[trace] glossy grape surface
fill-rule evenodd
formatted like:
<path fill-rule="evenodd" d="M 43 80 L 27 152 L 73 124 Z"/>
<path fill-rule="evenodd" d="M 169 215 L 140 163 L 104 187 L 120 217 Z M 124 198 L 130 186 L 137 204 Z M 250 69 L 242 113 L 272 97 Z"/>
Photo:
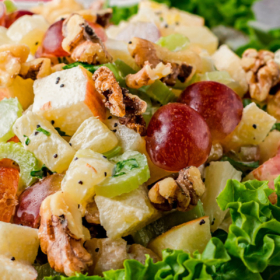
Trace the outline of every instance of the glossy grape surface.
<path fill-rule="evenodd" d="M 160 108 L 153 116 L 149 124 L 147 131 L 146 146 L 148 154 L 155 165 L 166 170 L 173 171 L 178 171 L 188 166 L 194 166 L 198 167 L 206 161 L 211 149 L 211 136 L 210 131 L 206 123 L 199 114 L 187 105 L 178 103 L 170 103 Z"/>
<path fill-rule="evenodd" d="M 207 123 L 210 129 L 213 141 L 218 142 L 223 139 L 234 130 L 241 120 L 243 109 L 242 101 L 238 95 L 231 89 L 225 85 L 217 82 L 209 81 L 203 81 L 191 85 L 184 90 L 179 98 L 179 102 L 186 104 L 198 112 L 204 119 Z"/>

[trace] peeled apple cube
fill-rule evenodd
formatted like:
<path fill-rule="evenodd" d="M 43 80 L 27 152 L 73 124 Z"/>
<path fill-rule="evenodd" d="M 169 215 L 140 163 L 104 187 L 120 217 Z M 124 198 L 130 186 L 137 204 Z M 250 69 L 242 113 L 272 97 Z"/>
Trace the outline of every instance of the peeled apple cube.
<path fill-rule="evenodd" d="M 13 98 L 7 99 L 6 98 L 1 101 L 0 102 L 0 113 L 1 111 L 0 118 L 0 142 L 5 142 L 12 138 L 14 135 L 12 128 L 12 127 L 14 123 L 21 115 L 23 110 L 17 98 Z"/>
<path fill-rule="evenodd" d="M 224 45 L 223 45 L 219 47 L 219 48 L 212 56 L 212 58 L 218 71 L 227 71 L 234 80 L 239 83 L 240 86 L 236 92 L 236 93 L 242 97 L 247 92 L 248 88 L 248 84 L 246 80 L 246 74 L 243 68 L 242 69 L 241 61 L 240 57 L 235 54 L 228 46 Z"/>
<path fill-rule="evenodd" d="M 12 261 L 10 257 L 5 257 L 7 256 L 0 255 L 0 270 L 1 280 L 19 280 L 17 279 L 24 280 L 33 280 L 37 279 L 37 272 L 32 265 L 28 264 L 25 262 L 20 261 L 16 260 Z"/>
<path fill-rule="evenodd" d="M 61 173 L 66 170 L 69 166 L 74 156 L 75 151 L 58 133 L 51 124 L 51 123 L 42 117 L 29 111 L 17 120 L 13 127 L 15 133 L 20 140 L 24 145 L 25 149 L 33 152 L 38 159 L 47 166 L 50 170 L 54 172 Z M 38 131 L 43 128 L 43 132 Z"/>
<path fill-rule="evenodd" d="M 261 164 L 265 162 L 276 155 L 279 151 L 280 145 L 280 131 L 274 130 L 267 135 L 267 136 L 262 143 L 259 144 L 260 160 L 260 162 Z"/>
<path fill-rule="evenodd" d="M 255 103 L 251 103 L 243 109 L 243 113 L 242 118 L 240 122 L 233 132 L 227 137 L 225 139 L 222 144 L 225 150 L 228 151 L 232 149 L 237 149 L 242 146 L 258 145 L 264 140 L 270 131 L 272 127 L 276 121 L 276 119 L 258 107 Z"/>
<path fill-rule="evenodd" d="M 75 150 L 86 149 L 90 149 L 93 151 L 100 153 L 104 153 L 109 151 L 115 148 L 118 144 L 118 140 L 114 133 L 102 122 L 98 118 L 92 117 L 83 122 L 71 139 L 70 142 Z"/>
<path fill-rule="evenodd" d="M 200 254 L 202 253 L 211 237 L 210 228 L 210 224 L 209 217 L 202 217 L 195 220 L 182 224 L 178 226 L 174 227 L 156 238 L 149 243 L 148 247 L 159 256 L 162 256 L 162 250 L 167 249 L 178 250 L 182 250 L 186 252 L 191 254 L 198 250 Z"/>
<path fill-rule="evenodd" d="M 0 254 L 10 258 L 14 257 L 17 261 L 25 261 L 31 264 L 33 263 L 37 255 L 39 246 L 38 231 L 39 230 L 28 227 L 12 224 L 10 223 L 0 222 Z"/>
<path fill-rule="evenodd" d="M 71 69 L 56 72 L 44 78 L 36 80 L 34 83 L 34 93 L 35 95 L 33 107 L 33 112 L 44 116 L 48 120 L 54 122 L 54 126 L 58 127 L 68 135 L 72 136 L 83 122 L 87 119 L 93 116 L 97 117 L 101 120 L 105 118 L 105 107 L 102 101 L 102 96 L 95 90 L 94 83 L 91 77 L 93 75 L 82 67 L 78 66 Z"/>
<path fill-rule="evenodd" d="M 129 235 L 134 232 L 160 217 L 160 213 L 153 207 L 149 200 L 146 189 L 142 186 L 133 191 L 129 193 L 118 196 L 113 198 L 109 198 L 97 195 L 95 197 L 95 201 L 99 211 L 101 224 L 105 229 L 109 238 L 116 238 Z"/>
<path fill-rule="evenodd" d="M 71 196 L 73 200 L 80 204 L 84 203 L 88 199 L 92 198 L 95 193 L 95 186 L 105 180 L 106 178 L 111 176 L 114 168 L 114 164 L 105 159 L 102 154 L 100 154 L 88 149 L 83 150 L 79 150 L 75 155 L 73 160 L 70 165 L 62 182 L 62 191 L 66 192 Z"/>
<path fill-rule="evenodd" d="M 214 232 L 220 225 L 224 219 L 228 211 L 222 211 L 218 205 L 216 199 L 221 192 L 222 192 L 226 185 L 228 179 L 234 179 L 240 181 L 241 179 L 242 172 L 236 170 L 227 160 L 223 162 L 211 162 L 209 166 L 205 170 L 205 184 L 206 190 L 202 198 L 203 207 L 205 212 L 205 215 L 209 216 L 210 221 L 211 225 L 211 231 Z"/>
<path fill-rule="evenodd" d="M 8 28 L 7 35 L 12 41 L 19 42 L 26 34 L 35 29 L 39 29 L 45 32 L 48 29 L 49 25 L 48 23 L 43 16 L 39 15 L 24 15 L 18 19 Z"/>

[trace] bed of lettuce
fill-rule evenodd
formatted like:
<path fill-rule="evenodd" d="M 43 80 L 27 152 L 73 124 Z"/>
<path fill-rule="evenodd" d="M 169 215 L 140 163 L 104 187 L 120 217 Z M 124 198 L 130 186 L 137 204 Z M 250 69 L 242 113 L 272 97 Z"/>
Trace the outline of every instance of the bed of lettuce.
<path fill-rule="evenodd" d="M 234 280 L 238 279 L 247 280 L 273 280 L 280 279 L 280 175 L 275 181 L 275 191 L 270 189 L 266 181 L 263 182 L 255 180 L 241 183 L 235 180 L 228 180 L 227 184 L 217 199 L 220 208 L 223 210 L 229 209 L 232 221 L 228 234 L 221 230 L 216 231 L 201 255 L 197 252 L 191 255 L 181 251 L 167 249 L 163 253 L 163 260 L 153 264 L 152 259 L 147 256 L 145 266 L 134 260 L 126 260 L 124 263 L 124 269 L 104 272 L 104 277 L 80 275 L 70 277 L 66 277 L 58 275 L 50 277 L 45 277 L 46 280 L 103 280 L 160 280 L 164 279 L 169 280 L 192 280 L 199 279 L 208 280 L 212 279 L 219 280 Z M 274 205 L 270 203 L 268 197 L 275 192 L 278 198 L 278 203 Z"/>

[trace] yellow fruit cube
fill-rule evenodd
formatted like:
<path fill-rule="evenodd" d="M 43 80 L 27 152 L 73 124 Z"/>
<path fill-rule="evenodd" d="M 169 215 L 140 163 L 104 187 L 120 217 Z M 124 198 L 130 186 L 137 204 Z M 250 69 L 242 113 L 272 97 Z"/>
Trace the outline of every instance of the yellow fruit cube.
<path fill-rule="evenodd" d="M 224 219 L 226 215 L 227 211 L 222 211 L 218 205 L 216 199 L 221 192 L 225 187 L 228 179 L 234 179 L 240 181 L 242 173 L 234 168 L 229 162 L 225 161 L 226 162 L 211 162 L 209 166 L 205 170 L 205 184 L 206 190 L 202 198 L 203 207 L 205 212 L 205 215 L 209 216 L 211 224 L 211 231 L 214 232 L 220 225 Z"/>
<path fill-rule="evenodd" d="M 17 261 L 24 261 L 31 264 L 33 263 L 37 255 L 39 246 L 38 230 L 29 227 L 21 226 L 9 223 L 0 222 L 0 255 L 2 255 L 10 258 L 14 257 Z"/>
<path fill-rule="evenodd" d="M 129 193 L 118 196 L 113 198 L 109 198 L 100 196 L 96 196 L 95 199 L 100 215 L 101 224 L 105 229 L 109 238 L 116 238 L 128 235 L 143 227 L 147 224 L 155 220 L 160 216 L 159 212 L 151 204 L 147 195 L 147 190 L 141 185 L 139 188 Z"/>
<path fill-rule="evenodd" d="M 78 66 L 71 69 L 56 72 L 44 78 L 36 80 L 34 83 L 34 91 L 35 97 L 32 112 L 42 115 L 49 121 L 54 121 L 55 127 L 58 127 L 68 135 L 72 136 L 83 122 L 90 117 L 95 116 L 101 119 L 101 120 L 105 118 L 105 107 L 102 101 L 101 95 L 95 90 L 94 83 L 91 77 L 93 75 L 82 67 Z"/>
<path fill-rule="evenodd" d="M 80 204 L 85 203 L 89 199 L 93 197 L 95 193 L 94 186 L 100 183 L 108 177 L 111 176 L 114 168 L 114 164 L 113 164 L 103 157 L 103 155 L 95 152 L 91 150 L 86 149 L 84 150 L 80 150 L 76 153 L 74 158 L 62 182 L 62 190 L 67 193 L 71 196 L 73 200 Z"/>
<path fill-rule="evenodd" d="M 191 254 L 197 250 L 202 253 L 208 242 L 211 238 L 209 217 L 203 217 L 180 225 L 173 228 L 154 239 L 148 245 L 149 248 L 154 251 L 157 255 L 162 256 L 162 250 L 166 249 L 181 250 Z"/>
<path fill-rule="evenodd" d="M 20 42 L 22 44 L 26 44 L 30 49 L 31 54 L 34 56 L 38 48 L 41 44 L 43 40 L 44 34 L 45 36 L 45 31 L 41 29 L 37 28 L 35 28 L 23 36 Z"/>
<path fill-rule="evenodd" d="M 259 144 L 260 158 L 260 162 L 261 164 L 273 157 L 278 153 L 280 146 L 280 132 L 276 130 L 272 130 L 264 140 L 263 142 Z"/>
<path fill-rule="evenodd" d="M 99 119 L 92 117 L 83 122 L 71 139 L 70 142 L 75 150 L 86 149 L 90 149 L 93 151 L 100 153 L 104 153 L 111 150 L 117 146 L 118 140 L 114 133 L 103 123 Z"/>
<path fill-rule="evenodd" d="M 0 254 L 0 270 L 1 280 L 33 280 L 37 279 L 37 272 L 34 268 L 34 267 L 21 261 L 16 260 L 12 261 L 10 257 L 2 256 Z"/>
<path fill-rule="evenodd" d="M 243 109 L 243 113 L 242 118 L 239 124 L 235 129 L 223 142 L 223 146 L 226 151 L 233 149 L 237 149 L 242 146 L 257 145 L 261 143 L 266 137 L 273 125 L 276 121 L 276 119 L 258 107 L 255 103 L 251 103 Z"/>
<path fill-rule="evenodd" d="M 26 149 L 34 153 L 37 158 L 49 168 L 53 172 L 61 173 L 69 167 L 70 163 L 74 157 L 75 151 L 58 133 L 51 124 L 51 123 L 42 117 L 29 111 L 16 121 L 13 127 L 14 132 L 16 135 L 24 145 L 25 149 Z"/>

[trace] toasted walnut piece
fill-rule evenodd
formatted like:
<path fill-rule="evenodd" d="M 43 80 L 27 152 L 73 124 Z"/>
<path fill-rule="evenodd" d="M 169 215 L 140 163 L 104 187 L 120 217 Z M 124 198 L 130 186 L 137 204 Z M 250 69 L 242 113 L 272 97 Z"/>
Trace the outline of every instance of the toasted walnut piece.
<path fill-rule="evenodd" d="M 70 223 L 72 224 L 71 227 L 75 228 L 78 233 L 83 231 L 82 227 L 81 216 L 78 212 L 79 211 L 76 204 L 76 211 L 74 211 L 72 205 L 70 205 L 69 200 L 62 192 L 58 192 L 46 198 L 43 202 L 40 209 L 41 222 L 38 234 L 42 251 L 47 255 L 50 266 L 58 272 L 66 274 L 68 276 L 72 276 L 76 273 L 86 272 L 89 266 L 91 266 L 93 262 L 91 256 L 83 246 L 85 239 L 77 236 L 70 229 Z M 56 215 L 52 213 L 58 212 L 66 214 Z M 72 223 L 78 219 L 80 221 L 75 224 Z M 72 221 L 67 217 L 73 217 Z"/>
<path fill-rule="evenodd" d="M 212 145 L 210 153 L 208 157 L 207 162 L 216 161 L 220 159 L 223 155 L 223 149 L 221 144 L 220 143 L 216 143 Z"/>
<path fill-rule="evenodd" d="M 90 202 L 86 205 L 85 218 L 88 223 L 95 224 L 100 224 L 100 220 L 99 211 L 95 202 L 96 201 L 91 201 L 93 202 Z"/>
<path fill-rule="evenodd" d="M 71 58 L 75 61 L 79 61 L 88 63 L 93 64 L 103 64 L 112 61 L 112 57 L 107 51 L 104 45 L 93 29 L 81 15 L 77 14 L 73 14 L 64 21 L 62 31 L 65 38 L 62 42 L 62 46 L 65 51 L 71 53 Z"/>
<path fill-rule="evenodd" d="M 1 45 L 0 48 L 0 53 L 2 52 L 6 52 L 6 51 L 10 52 L 12 56 L 18 58 L 20 63 L 25 63 L 30 53 L 30 51 L 29 47 L 23 44 L 13 44 L 11 45 Z"/>
<path fill-rule="evenodd" d="M 201 175 L 199 170 L 195 167 L 192 166 L 181 170 L 178 177 L 176 181 L 172 178 L 166 178 L 156 183 L 150 190 L 148 194 L 150 200 L 156 208 L 162 211 L 169 211 L 174 208 L 180 211 L 187 211 L 197 204 L 198 201 L 205 191 L 205 186 L 201 179 Z"/>
<path fill-rule="evenodd" d="M 139 244 L 131 244 L 133 245 L 129 246 L 128 253 L 130 259 L 134 259 L 138 261 L 144 265 L 146 260 L 146 255 L 149 255 L 152 259 L 154 263 L 155 263 L 160 260 L 159 258 L 152 250 L 145 247 Z"/>
<path fill-rule="evenodd" d="M 268 99 L 267 108 L 267 112 L 274 117 L 279 121 L 280 119 L 280 89 L 275 95 Z"/>
<path fill-rule="evenodd" d="M 177 78 L 182 82 L 184 82 L 188 79 L 190 79 L 196 71 L 201 71 L 202 67 L 202 62 L 200 57 L 195 53 L 193 51 L 187 50 L 183 52 L 172 52 L 167 49 L 153 43 L 147 40 L 139 38 L 134 38 L 129 42 L 128 49 L 131 55 L 135 60 L 136 64 L 140 67 L 144 67 L 146 62 L 150 63 L 151 67 L 155 68 L 160 62 L 167 63 L 171 63 L 172 68 L 170 74 L 166 77 L 162 79 L 166 84 L 171 86 L 175 85 Z"/>
<path fill-rule="evenodd" d="M 93 75 L 92 78 L 95 83 L 95 88 L 100 94 L 104 96 L 103 101 L 105 105 L 110 111 L 114 115 L 120 118 L 120 123 L 125 125 L 133 129 L 142 135 L 145 133 L 145 121 L 141 115 L 146 111 L 147 105 L 145 101 L 141 100 L 138 96 L 130 94 L 126 89 L 120 87 L 112 71 L 104 66 L 98 69 Z"/>
<path fill-rule="evenodd" d="M 248 49 L 243 53 L 241 62 L 242 66 L 246 73 L 246 79 L 249 86 L 249 90 L 250 96 L 260 102 L 266 100 L 272 87 L 276 85 L 280 80 L 280 70 L 279 65 L 275 62 L 274 57 L 274 53 L 265 50 L 257 51 L 254 49 Z"/>
<path fill-rule="evenodd" d="M 147 61 L 146 60 L 144 67 L 139 71 L 135 74 L 129 74 L 126 78 L 126 83 L 128 87 L 137 89 L 143 86 L 152 84 L 157 80 L 167 76 L 172 73 L 171 72 L 171 64 L 169 63 L 165 65 L 162 62 L 158 64 L 155 68 L 151 69 L 151 64 Z"/>
<path fill-rule="evenodd" d="M 45 77 L 51 74 L 52 73 L 51 66 L 51 60 L 47 58 L 37 58 L 39 59 L 35 59 L 28 62 L 23 63 L 21 66 L 21 70 L 19 74 L 19 75 L 25 79 L 31 78 L 33 80 Z"/>
<path fill-rule="evenodd" d="M 119 269 L 123 268 L 123 264 L 124 260 L 128 258 L 127 251 L 127 246 L 126 241 L 120 238 L 118 239 L 112 239 L 108 238 L 100 239 L 93 238 L 85 243 L 86 249 L 91 253 L 93 260 L 93 265 L 89 269 L 89 275 L 98 275 L 102 276 L 102 272 L 114 269 Z"/>

